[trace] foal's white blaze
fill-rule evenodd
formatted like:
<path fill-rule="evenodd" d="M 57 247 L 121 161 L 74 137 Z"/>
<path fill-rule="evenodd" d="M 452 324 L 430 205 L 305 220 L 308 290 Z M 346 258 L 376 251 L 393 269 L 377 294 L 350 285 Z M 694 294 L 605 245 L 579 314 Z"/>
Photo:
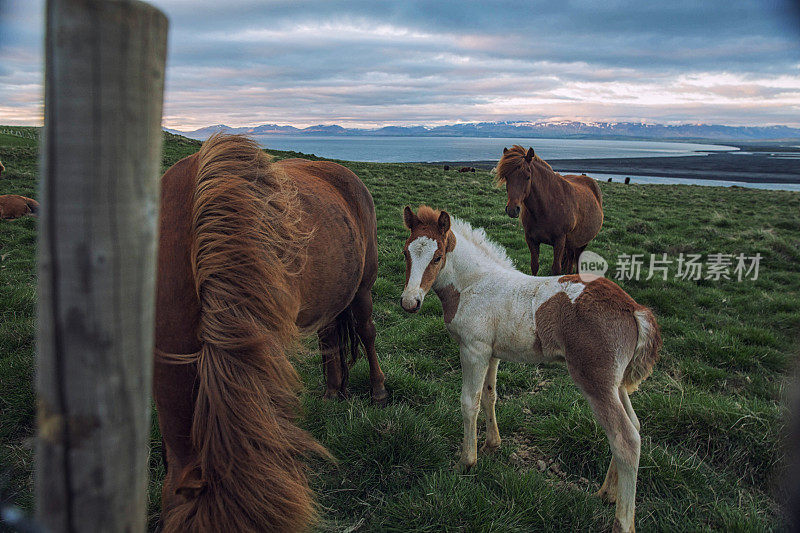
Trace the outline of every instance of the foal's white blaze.
<path fill-rule="evenodd" d="M 420 306 L 425 296 L 425 291 L 421 288 L 421 284 L 424 273 L 439 246 L 436 241 L 426 236 L 420 236 L 408 245 L 408 249 L 411 265 L 409 277 L 402 295 L 402 306 L 407 310 L 413 310 Z"/>

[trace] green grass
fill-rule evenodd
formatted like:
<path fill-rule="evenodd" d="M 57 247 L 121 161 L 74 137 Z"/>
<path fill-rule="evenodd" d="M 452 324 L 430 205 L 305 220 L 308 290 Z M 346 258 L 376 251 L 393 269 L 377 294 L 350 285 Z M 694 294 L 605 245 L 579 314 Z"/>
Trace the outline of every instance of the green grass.
<path fill-rule="evenodd" d="M 297 363 L 306 387 L 302 423 L 339 458 L 337 464 L 313 461 L 311 475 L 322 513 L 321 531 L 435 531 L 448 530 L 525 531 L 540 529 L 610 529 L 614 512 L 590 494 L 601 482 L 611 455 L 604 434 L 561 365 L 530 366 L 504 363 L 499 367 L 497 411 L 503 446 L 494 456 L 479 456 L 478 466 L 465 476 L 454 473 L 462 431 L 459 401 L 460 371 L 457 347 L 444 330 L 439 301 L 431 295 L 418 315 L 404 314 L 398 303 L 404 280 L 402 206 L 428 203 L 483 227 L 526 272 L 530 258 L 518 223 L 504 216 L 505 192 L 492 187 L 489 173 L 462 175 L 423 165 L 346 163 L 366 183 L 374 197 L 378 215 L 380 270 L 374 293 L 378 352 L 392 396 L 387 408 L 370 405 L 367 363 L 361 359 L 351 372 L 352 399 L 342 402 L 322 401 L 323 379 L 318 356 L 313 350 Z M 692 186 L 602 184 L 607 219 L 590 249 L 611 260 L 621 253 L 729 253 L 762 254 L 759 280 L 739 282 L 647 280 L 620 282 L 636 300 L 655 309 L 662 327 L 665 348 L 653 375 L 631 399 L 642 423 L 642 452 L 637 499 L 637 526 L 641 531 L 774 530 L 783 528 L 780 485 L 784 459 L 781 437 L 785 430 L 784 389 L 796 357 L 800 307 L 800 193 Z M 33 353 L 35 294 L 35 220 L 0 221 L 0 462 L 10 475 L 0 481 L 2 496 L 32 509 L 31 440 L 34 432 Z M 0 133 L 0 158 L 8 169 L 0 179 L 1 192 L 36 196 L 37 141 Z M 163 168 L 199 148 L 197 142 L 165 134 Z M 157 446 L 152 447 L 151 524 L 158 512 L 158 493 L 163 472 Z M 546 271 L 552 259 L 551 248 L 544 246 L 541 261 Z M 272 151 L 279 158 L 298 154 Z M 152 443 L 159 442 L 155 422 Z"/>

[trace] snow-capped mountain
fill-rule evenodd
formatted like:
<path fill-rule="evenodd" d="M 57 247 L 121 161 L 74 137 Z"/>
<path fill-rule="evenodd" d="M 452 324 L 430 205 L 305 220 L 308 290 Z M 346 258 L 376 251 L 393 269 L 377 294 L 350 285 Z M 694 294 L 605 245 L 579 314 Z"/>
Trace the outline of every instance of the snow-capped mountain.
<path fill-rule="evenodd" d="M 463 123 L 440 126 L 388 126 L 372 129 L 346 128 L 338 125 L 319 125 L 302 128 L 269 124 L 252 127 L 239 127 L 235 128 L 220 124 L 186 132 L 170 129 L 166 131 L 203 140 L 216 133 L 240 133 L 252 135 L 301 135 L 346 136 L 366 135 L 375 136 L 432 136 L 487 137 L 556 138 L 668 140 L 683 139 L 734 140 L 773 140 L 800 139 L 800 129 L 777 125 L 773 126 L 736 126 L 697 124 L 666 125 L 637 122 L 585 122 L 565 120 L 540 120 L 536 121 L 508 121 Z"/>

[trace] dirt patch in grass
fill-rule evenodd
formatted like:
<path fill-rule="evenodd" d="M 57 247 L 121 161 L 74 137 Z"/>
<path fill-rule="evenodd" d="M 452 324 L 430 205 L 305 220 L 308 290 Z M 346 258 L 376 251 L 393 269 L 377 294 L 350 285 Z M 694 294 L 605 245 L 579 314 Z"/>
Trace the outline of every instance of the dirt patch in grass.
<path fill-rule="evenodd" d="M 523 472 L 534 470 L 539 472 L 546 476 L 549 482 L 559 486 L 566 487 L 584 492 L 592 492 L 599 489 L 599 484 L 590 481 L 584 477 L 572 478 L 562 467 L 559 458 L 549 456 L 543 452 L 524 435 L 520 433 L 516 433 L 504 440 L 504 445 L 508 445 L 514 449 L 509 456 L 510 461 L 518 471 Z"/>

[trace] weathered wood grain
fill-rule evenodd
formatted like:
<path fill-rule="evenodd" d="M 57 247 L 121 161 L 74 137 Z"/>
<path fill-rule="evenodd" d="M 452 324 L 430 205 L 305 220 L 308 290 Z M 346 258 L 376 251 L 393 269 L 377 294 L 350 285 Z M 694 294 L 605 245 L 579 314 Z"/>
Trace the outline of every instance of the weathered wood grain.
<path fill-rule="evenodd" d="M 145 527 L 148 442 L 150 430 L 150 390 L 153 329 L 158 178 L 161 146 L 160 130 L 166 51 L 167 20 L 159 10 L 138 1 L 51 0 L 47 1 L 45 127 L 42 168 L 38 287 L 39 292 L 37 353 L 38 425 L 36 480 L 37 520 L 50 531 L 143 531 Z"/>

